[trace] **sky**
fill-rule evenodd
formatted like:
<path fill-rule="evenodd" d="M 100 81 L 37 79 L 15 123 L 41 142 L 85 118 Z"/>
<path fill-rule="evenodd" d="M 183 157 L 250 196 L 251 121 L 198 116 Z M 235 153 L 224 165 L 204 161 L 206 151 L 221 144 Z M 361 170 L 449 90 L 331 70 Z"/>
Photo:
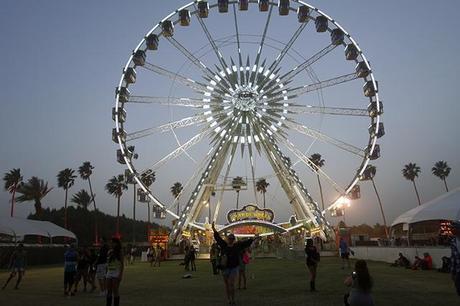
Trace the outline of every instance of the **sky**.
<path fill-rule="evenodd" d="M 43 201 L 43 207 L 63 207 L 64 192 L 57 187 L 56 174 L 66 167 L 76 169 L 87 159 L 96 167 L 92 178 L 98 207 L 109 214 L 116 214 L 116 200 L 103 190 L 109 177 L 124 172 L 124 167 L 116 162 L 115 154 L 117 147 L 111 140 L 111 109 L 114 104 L 114 93 L 124 66 L 132 51 L 147 32 L 168 14 L 187 3 L 179 0 L 131 1 L 50 1 L 4 0 L 0 9 L 0 53 L 2 57 L 0 130 L 2 142 L 0 149 L 0 172 L 4 173 L 13 168 L 20 168 L 25 179 L 38 175 L 55 188 Z M 432 2 L 416 0 L 398 1 L 337 0 L 317 1 L 309 2 L 336 20 L 355 38 L 371 63 L 384 105 L 383 120 L 387 134 L 378 141 L 382 148 L 382 157 L 373 163 L 377 168 L 376 182 L 389 223 L 402 213 L 416 206 L 417 200 L 411 183 L 402 177 L 401 170 L 408 162 L 416 162 L 423 170 L 416 182 L 423 203 L 444 193 L 442 182 L 430 173 L 435 161 L 446 160 L 452 169 L 447 181 L 451 189 L 460 187 L 459 98 L 457 87 L 460 47 L 455 31 L 460 24 L 456 14 L 460 8 L 460 2 L 453 0 L 445 0 L 432 7 Z M 158 171 L 154 194 L 165 202 L 173 202 L 168 188 L 176 181 L 186 182 L 210 147 L 205 140 L 190 152 L 190 157 L 183 156 Z M 321 152 L 326 160 L 325 171 L 343 184 L 351 179 L 359 163 L 344 153 L 293 134 L 292 139 L 303 149 Z M 367 121 L 359 122 L 352 118 L 315 118 L 304 119 L 313 126 L 357 145 L 367 144 Z M 154 126 L 191 115 L 190 110 L 154 107 L 128 109 L 127 126 L 133 130 Z M 362 198 L 354 202 L 346 212 L 346 223 L 353 224 L 381 222 L 377 201 L 369 182 L 361 182 Z M 171 133 L 143 139 L 135 144 L 139 151 L 139 168 L 147 167 L 176 147 L 176 140 Z M 143 95 L 186 96 L 189 91 L 165 78 L 145 71 L 138 71 L 137 92 Z M 268 204 L 283 221 L 289 217 L 287 201 L 262 155 L 258 162 L 260 176 L 267 177 L 271 185 L 267 193 Z M 177 28 L 175 37 L 203 59 L 213 63 L 214 58 L 196 21 L 192 18 L 193 28 Z M 185 58 L 163 40 L 154 63 L 199 79 L 199 73 L 187 64 Z M 362 104 L 366 101 L 361 93 L 360 85 L 356 83 L 322 91 L 325 105 L 358 107 L 352 102 L 359 94 Z M 296 56 L 308 57 L 326 45 L 327 35 L 317 36 L 311 24 L 303 39 L 293 47 L 298 53 L 284 63 L 283 70 L 293 68 Z M 269 32 L 271 48 L 264 49 L 269 60 L 295 30 L 295 15 L 290 21 L 278 19 Z M 341 51 L 312 67 L 320 79 L 341 75 L 349 69 Z M 241 33 L 260 35 L 267 18 L 252 5 L 249 12 L 253 18 L 241 18 Z M 222 38 L 231 33 L 230 19 L 212 14 L 207 22 L 213 37 Z M 318 200 L 318 189 L 315 177 L 299 166 L 297 170 L 312 194 Z M 248 177 L 247 154 L 236 162 L 231 174 Z M 9 194 L 2 190 L 0 194 L 0 215 L 9 215 Z M 132 189 L 123 197 L 122 212 L 131 217 L 132 205 Z M 32 203 L 18 203 L 15 215 L 25 217 L 33 208 Z M 177 138 L 182 143 L 195 134 L 199 128 L 178 131 Z M 258 46 L 250 43 L 260 39 L 247 36 L 243 47 L 249 52 Z M 227 203 L 224 209 L 234 207 L 235 193 L 229 193 L 224 199 Z M 241 203 L 254 201 L 252 192 L 248 191 L 241 194 Z M 70 194 L 88 186 L 78 178 Z M 222 44 L 222 50 L 229 54 L 236 46 L 231 42 Z M 333 190 L 324 183 L 327 202 L 334 198 Z M 138 218 L 147 219 L 147 209 L 139 205 Z M 308 97 L 310 103 L 321 103 L 317 96 Z M 330 218 L 336 224 L 338 219 Z"/>

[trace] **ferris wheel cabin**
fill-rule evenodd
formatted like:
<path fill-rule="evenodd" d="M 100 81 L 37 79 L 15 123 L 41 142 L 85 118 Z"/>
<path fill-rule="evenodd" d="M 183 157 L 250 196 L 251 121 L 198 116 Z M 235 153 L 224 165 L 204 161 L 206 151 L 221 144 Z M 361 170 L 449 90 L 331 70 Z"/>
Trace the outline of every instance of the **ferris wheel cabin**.
<path fill-rule="evenodd" d="M 259 11 L 264 12 L 269 10 L 269 0 L 260 0 L 258 1 Z"/>
<path fill-rule="evenodd" d="M 201 18 L 207 18 L 209 14 L 209 5 L 207 1 L 199 1 L 198 4 L 198 16 Z"/>
<path fill-rule="evenodd" d="M 326 32 L 326 31 L 328 28 L 328 19 L 324 16 L 321 15 L 321 16 L 316 17 L 315 23 L 315 27 L 317 32 Z"/>
<path fill-rule="evenodd" d="M 342 30 L 338 29 L 335 29 L 331 31 L 331 43 L 334 45 L 339 45 L 343 43 L 344 38 L 344 34 Z"/>
<path fill-rule="evenodd" d="M 356 60 L 359 55 L 359 52 L 357 48 L 354 44 L 348 44 L 345 49 L 345 54 L 346 60 Z"/>
<path fill-rule="evenodd" d="M 246 11 L 248 10 L 249 2 L 248 0 L 239 0 L 238 2 L 239 6 L 239 10 L 242 11 Z"/>
<path fill-rule="evenodd" d="M 124 72 L 124 81 L 128 84 L 132 84 L 136 82 L 136 77 L 137 75 L 135 69 L 131 67 L 128 67 Z"/>
<path fill-rule="evenodd" d="M 219 13 L 227 13 L 228 11 L 228 0 L 218 0 L 218 9 Z"/>
<path fill-rule="evenodd" d="M 279 14 L 282 16 L 287 16 L 289 14 L 290 6 L 290 1 L 288 0 L 279 0 L 278 4 Z"/>
<path fill-rule="evenodd" d="M 180 25 L 183 26 L 189 26 L 190 24 L 191 14 L 190 16 L 190 11 L 186 9 L 181 9 L 183 10 L 179 11 L 179 15 Z"/>
<path fill-rule="evenodd" d="M 123 103 L 128 102 L 130 96 L 130 92 L 127 87 L 122 87 L 118 88 L 117 86 L 116 91 L 116 96 L 118 93 L 118 98 L 119 102 Z"/>
<path fill-rule="evenodd" d="M 145 51 L 141 50 L 137 50 L 133 55 L 133 62 L 134 62 L 136 66 L 144 66 L 146 59 L 146 55 Z"/>
<path fill-rule="evenodd" d="M 162 28 L 162 32 L 163 36 L 168 37 L 172 37 L 174 33 L 174 26 L 172 22 L 173 21 L 167 20 L 163 22 L 162 22 L 161 26 Z"/>
<path fill-rule="evenodd" d="M 155 34 L 150 34 L 146 39 L 145 38 L 146 42 L 147 49 L 152 50 L 156 50 L 158 49 L 159 39 L 157 35 Z"/>
<path fill-rule="evenodd" d="M 371 147 L 369 146 L 367 147 L 365 151 L 366 155 L 368 155 L 370 160 L 375 160 L 379 158 L 380 156 L 380 147 L 377 143 L 374 148 L 374 151 L 369 155 L 369 152 Z"/>
<path fill-rule="evenodd" d="M 368 81 L 364 84 L 363 88 L 364 94 L 366 97 L 370 97 L 375 96 L 378 90 L 378 82 L 376 80 L 376 85 L 377 89 L 376 87 L 375 89 L 372 81 Z"/>
<path fill-rule="evenodd" d="M 378 115 L 384 114 L 383 113 L 383 103 L 380 101 L 378 101 L 379 107 L 377 110 L 377 101 L 371 101 L 371 102 L 368 106 L 368 110 L 370 118 L 371 117 L 375 117 Z"/>
<path fill-rule="evenodd" d="M 297 12 L 298 22 L 303 23 L 307 22 L 310 13 L 310 9 L 308 6 L 304 5 L 298 7 Z"/>
<path fill-rule="evenodd" d="M 376 127 L 377 127 L 376 123 L 373 123 L 369 128 L 369 133 L 372 137 L 377 136 L 375 137 L 380 138 L 385 135 L 384 125 L 383 122 L 379 122 L 377 134 L 376 131 Z"/>

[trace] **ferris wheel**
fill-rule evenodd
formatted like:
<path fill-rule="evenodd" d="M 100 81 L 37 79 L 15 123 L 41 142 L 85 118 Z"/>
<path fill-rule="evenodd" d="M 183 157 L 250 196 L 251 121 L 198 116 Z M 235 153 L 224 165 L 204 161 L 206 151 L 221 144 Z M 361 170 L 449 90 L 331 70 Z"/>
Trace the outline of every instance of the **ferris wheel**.
<path fill-rule="evenodd" d="M 237 191 L 237 207 L 241 189 L 245 190 L 246 201 L 258 205 L 261 201 L 256 184 L 259 178 L 269 181 L 277 202 L 284 202 L 273 210 L 292 211 L 290 222 L 263 221 L 275 230 L 288 231 L 304 225 L 317 229 L 324 238 L 330 234 L 331 226 L 325 216 L 341 207 L 343 198 L 359 199 L 359 181 L 366 178 L 369 161 L 380 157 L 380 147 L 376 140 L 385 134 L 381 118 L 383 106 L 378 93 L 378 84 L 368 61 L 357 43 L 343 27 L 319 9 L 301 1 L 278 0 L 240 1 L 219 0 L 215 1 L 193 1 L 169 14 L 148 31 L 129 57 L 116 90 L 116 99 L 112 114 L 115 125 L 112 131 L 112 140 L 119 144 L 117 160 L 128 167 L 145 198 L 175 220 L 170 238 L 177 241 L 188 228 L 203 229 L 211 222 L 224 223 L 222 216 Z M 156 171 L 158 180 L 181 180 L 185 184 L 173 201 L 166 197 L 165 186 L 149 190 L 142 177 Z M 322 208 L 312 195 L 321 178 L 325 195 L 321 194 Z M 317 152 L 327 157 L 330 167 L 322 167 L 310 155 Z M 237 174 L 240 180 L 236 187 L 234 179 Z M 211 197 L 214 205 L 211 212 Z"/>

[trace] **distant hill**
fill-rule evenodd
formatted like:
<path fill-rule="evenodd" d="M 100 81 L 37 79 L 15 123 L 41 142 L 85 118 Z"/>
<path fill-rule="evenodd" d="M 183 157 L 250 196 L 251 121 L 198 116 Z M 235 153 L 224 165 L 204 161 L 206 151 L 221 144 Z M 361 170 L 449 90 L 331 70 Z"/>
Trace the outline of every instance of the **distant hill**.
<path fill-rule="evenodd" d="M 94 211 L 90 211 L 82 208 L 76 208 L 71 206 L 67 208 L 68 222 L 68 229 L 74 233 L 78 238 L 79 245 L 91 245 L 94 241 L 94 225 L 95 215 Z M 99 211 L 97 213 L 99 237 L 111 238 L 115 234 L 116 224 L 116 216 L 109 215 Z M 43 209 L 41 217 L 39 218 L 34 214 L 29 215 L 28 219 L 33 219 L 45 221 L 49 221 L 58 225 L 64 228 L 64 208 L 58 209 L 60 210 L 46 208 L 48 209 Z M 133 220 L 122 215 L 120 218 L 120 233 L 124 242 L 132 242 Z M 137 242 L 143 242 L 147 241 L 147 222 L 143 221 L 135 221 L 135 230 L 136 236 L 135 238 Z M 152 222 L 150 227 L 153 229 L 157 229 L 162 226 Z"/>

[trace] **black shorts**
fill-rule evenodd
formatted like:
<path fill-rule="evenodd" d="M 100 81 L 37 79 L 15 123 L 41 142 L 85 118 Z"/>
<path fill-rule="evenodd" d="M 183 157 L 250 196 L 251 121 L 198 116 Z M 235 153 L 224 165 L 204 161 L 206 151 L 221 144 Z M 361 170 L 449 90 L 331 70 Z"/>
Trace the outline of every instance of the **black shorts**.
<path fill-rule="evenodd" d="M 71 272 L 64 272 L 64 286 L 68 285 L 72 285 L 73 284 L 75 279 L 76 273 L 77 272 L 73 271 Z"/>
<path fill-rule="evenodd" d="M 341 253 L 341 258 L 344 259 L 349 259 L 349 253 L 347 252 L 345 253 Z"/>

